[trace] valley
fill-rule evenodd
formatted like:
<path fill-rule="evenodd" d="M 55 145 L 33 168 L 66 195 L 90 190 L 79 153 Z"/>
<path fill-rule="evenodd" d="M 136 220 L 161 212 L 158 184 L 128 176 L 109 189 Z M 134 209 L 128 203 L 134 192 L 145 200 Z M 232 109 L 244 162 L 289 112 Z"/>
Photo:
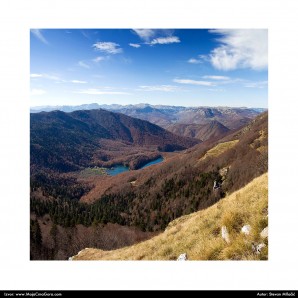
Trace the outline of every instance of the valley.
<path fill-rule="evenodd" d="M 81 171 L 79 175 L 83 177 L 101 176 L 106 175 L 115 176 L 122 173 L 129 171 L 130 169 L 129 167 L 121 165 L 114 165 L 114 166 L 110 168 L 106 168 L 100 167 L 102 168 L 97 167 L 91 168 L 87 168 Z M 149 166 L 157 164 L 163 161 L 165 159 L 162 157 L 158 157 L 158 158 L 153 160 L 146 163 L 138 169 L 142 169 Z"/>
<path fill-rule="evenodd" d="M 31 211 L 31 259 L 66 259 L 87 246 L 107 250 L 119 249 L 153 237 L 165 230 L 170 222 L 185 215 L 205 209 L 213 205 L 229 194 L 238 190 L 268 170 L 268 117 L 266 112 L 255 117 L 247 124 L 236 129 L 228 129 L 222 124 L 212 120 L 209 124 L 194 124 L 202 139 L 197 139 L 195 134 L 189 134 L 189 127 L 183 126 L 178 136 L 176 128 L 170 127 L 171 132 L 152 123 L 121 114 L 99 109 L 76 111 L 68 113 L 57 111 L 31 114 L 31 163 L 30 167 L 31 177 L 30 207 Z M 214 180 L 221 186 L 217 190 L 213 188 Z M 215 133 L 219 127 L 221 133 Z"/>

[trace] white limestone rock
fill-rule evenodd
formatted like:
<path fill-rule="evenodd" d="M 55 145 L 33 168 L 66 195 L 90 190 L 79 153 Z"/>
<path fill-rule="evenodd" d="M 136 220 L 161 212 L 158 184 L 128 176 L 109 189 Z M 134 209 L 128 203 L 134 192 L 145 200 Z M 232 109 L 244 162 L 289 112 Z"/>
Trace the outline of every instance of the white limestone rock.
<path fill-rule="evenodd" d="M 187 261 L 188 259 L 187 260 L 187 255 L 188 254 L 184 253 L 182 254 L 178 257 L 177 261 Z"/>
<path fill-rule="evenodd" d="M 251 231 L 251 226 L 249 225 L 244 225 L 241 230 L 241 234 L 242 233 L 246 235 L 249 235 Z"/>
<path fill-rule="evenodd" d="M 264 238 L 268 238 L 268 226 L 262 230 L 260 234 L 261 238 L 266 239 Z"/>
<path fill-rule="evenodd" d="M 230 239 L 228 231 L 226 226 L 222 226 L 221 230 L 222 238 L 227 242 L 225 243 L 230 243 Z"/>

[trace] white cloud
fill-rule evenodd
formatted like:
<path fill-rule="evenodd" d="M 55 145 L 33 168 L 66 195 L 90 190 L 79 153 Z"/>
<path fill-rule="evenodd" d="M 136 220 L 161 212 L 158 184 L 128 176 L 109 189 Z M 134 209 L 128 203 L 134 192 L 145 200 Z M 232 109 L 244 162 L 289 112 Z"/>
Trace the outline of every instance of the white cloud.
<path fill-rule="evenodd" d="M 87 90 L 83 90 L 75 92 L 76 93 L 82 94 L 95 95 L 126 95 L 131 94 L 126 92 L 113 91 L 109 91 L 97 89 L 85 89 Z"/>
<path fill-rule="evenodd" d="M 147 42 L 155 35 L 155 31 L 151 29 L 133 29 L 134 32 L 143 40 L 147 41 Z"/>
<path fill-rule="evenodd" d="M 90 66 L 86 63 L 83 61 L 79 61 L 78 64 L 79 66 L 87 69 L 90 69 Z"/>
<path fill-rule="evenodd" d="M 222 76 L 210 75 L 204 75 L 206 76 L 201 77 L 205 79 L 218 80 L 230 80 L 230 77 L 226 76 Z"/>
<path fill-rule="evenodd" d="M 207 90 L 210 90 L 208 91 L 217 92 L 225 92 L 225 89 L 212 88 Z"/>
<path fill-rule="evenodd" d="M 31 75 L 30 73 L 30 77 L 33 78 L 38 78 L 44 76 L 41 74 L 32 73 Z"/>
<path fill-rule="evenodd" d="M 190 58 L 187 62 L 193 64 L 199 64 L 204 63 L 202 61 L 194 58 Z"/>
<path fill-rule="evenodd" d="M 45 90 L 41 89 L 31 89 L 30 93 L 32 97 L 33 96 L 38 96 L 39 94 L 39 96 L 44 94 L 47 92 Z"/>
<path fill-rule="evenodd" d="M 139 44 L 129 43 L 130 46 L 136 48 L 138 48 L 142 46 Z"/>
<path fill-rule="evenodd" d="M 268 81 L 260 81 L 256 82 L 249 82 L 244 85 L 244 87 L 249 88 L 255 88 L 262 89 L 267 87 L 268 83 Z"/>
<path fill-rule="evenodd" d="M 97 63 L 101 61 L 105 60 L 105 57 L 101 56 L 99 56 L 93 59 L 93 61 Z"/>
<path fill-rule="evenodd" d="M 168 92 L 172 92 L 176 90 L 177 90 L 177 86 L 169 85 L 153 85 L 149 86 L 139 86 L 140 89 L 138 90 L 147 91 L 159 91 Z"/>
<path fill-rule="evenodd" d="M 29 75 L 31 76 L 29 77 L 34 78 L 42 78 L 55 81 L 61 83 L 59 82 L 69 83 L 67 82 L 78 84 L 83 84 L 87 83 L 86 81 L 78 80 L 69 80 L 71 81 L 65 80 L 63 79 L 58 76 L 48 74 L 44 73 L 42 74 L 34 73 L 33 73 Z"/>
<path fill-rule="evenodd" d="M 210 30 L 211 33 L 222 35 L 218 40 L 221 44 L 220 46 L 212 50 L 209 56 L 211 64 L 216 68 L 222 70 L 231 70 L 241 68 L 250 68 L 254 70 L 259 70 L 266 69 L 268 65 L 268 33 L 266 29 L 220 29 L 216 30 Z"/>
<path fill-rule="evenodd" d="M 45 38 L 42 33 L 42 30 L 38 29 L 32 29 L 30 30 L 33 35 L 38 39 L 45 44 L 48 44 L 48 42 Z"/>
<path fill-rule="evenodd" d="M 122 52 L 122 48 L 120 48 L 119 44 L 112 42 L 98 42 L 94 44 L 93 45 L 93 46 L 95 49 L 105 53 L 113 54 L 117 54 Z"/>
<path fill-rule="evenodd" d="M 42 78 L 43 77 L 50 80 L 59 81 L 63 81 L 59 76 L 46 74 L 42 74 Z"/>
<path fill-rule="evenodd" d="M 167 44 L 176 43 L 180 43 L 180 41 L 179 37 L 175 36 L 171 36 L 167 37 L 162 37 L 156 38 L 149 42 L 147 43 L 151 45 L 160 44 Z"/>
<path fill-rule="evenodd" d="M 212 82 L 208 81 L 202 81 L 186 79 L 174 79 L 173 81 L 180 84 L 198 85 L 201 86 L 214 86 L 216 85 Z"/>
<path fill-rule="evenodd" d="M 86 81 L 76 80 L 72 80 L 69 82 L 77 84 L 86 84 L 87 82 Z"/>
<path fill-rule="evenodd" d="M 62 80 L 59 76 L 55 75 L 54 75 L 43 73 L 41 74 L 34 73 L 30 74 L 30 77 L 33 78 L 43 78 L 51 80 L 63 82 L 65 80 Z"/>

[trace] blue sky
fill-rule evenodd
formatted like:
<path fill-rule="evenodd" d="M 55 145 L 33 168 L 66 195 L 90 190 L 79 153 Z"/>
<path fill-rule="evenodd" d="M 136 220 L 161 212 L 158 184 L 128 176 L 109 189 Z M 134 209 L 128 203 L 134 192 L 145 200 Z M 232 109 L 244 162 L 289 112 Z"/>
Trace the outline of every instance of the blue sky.
<path fill-rule="evenodd" d="M 267 107 L 268 95 L 268 55 L 267 30 L 251 29 L 215 29 L 211 30 L 201 29 L 91 29 L 30 29 L 30 71 L 31 91 L 30 106 L 55 105 L 76 105 L 88 103 L 109 104 L 134 104 L 141 103 L 190 106 L 232 106 Z"/>

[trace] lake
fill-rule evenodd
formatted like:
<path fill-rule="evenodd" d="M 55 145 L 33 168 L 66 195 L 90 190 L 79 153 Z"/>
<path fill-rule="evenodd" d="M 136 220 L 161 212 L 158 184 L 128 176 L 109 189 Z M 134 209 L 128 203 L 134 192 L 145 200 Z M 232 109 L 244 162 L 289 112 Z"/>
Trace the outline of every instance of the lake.
<path fill-rule="evenodd" d="M 129 170 L 129 168 L 125 166 L 121 165 L 117 165 L 112 168 L 106 168 L 106 171 L 108 175 L 113 176 L 120 174 Z M 160 157 L 154 160 L 149 162 L 140 168 L 141 169 L 145 168 L 152 165 L 157 164 L 163 161 L 165 159 L 162 157 Z"/>
<path fill-rule="evenodd" d="M 158 159 L 151 161 L 146 164 L 139 169 L 142 169 L 152 165 L 162 162 L 164 159 L 163 157 L 159 157 Z"/>
<path fill-rule="evenodd" d="M 108 175 L 113 176 L 120 174 L 129 170 L 129 168 L 125 166 L 121 165 L 117 165 L 112 168 L 107 168 L 106 171 Z"/>

